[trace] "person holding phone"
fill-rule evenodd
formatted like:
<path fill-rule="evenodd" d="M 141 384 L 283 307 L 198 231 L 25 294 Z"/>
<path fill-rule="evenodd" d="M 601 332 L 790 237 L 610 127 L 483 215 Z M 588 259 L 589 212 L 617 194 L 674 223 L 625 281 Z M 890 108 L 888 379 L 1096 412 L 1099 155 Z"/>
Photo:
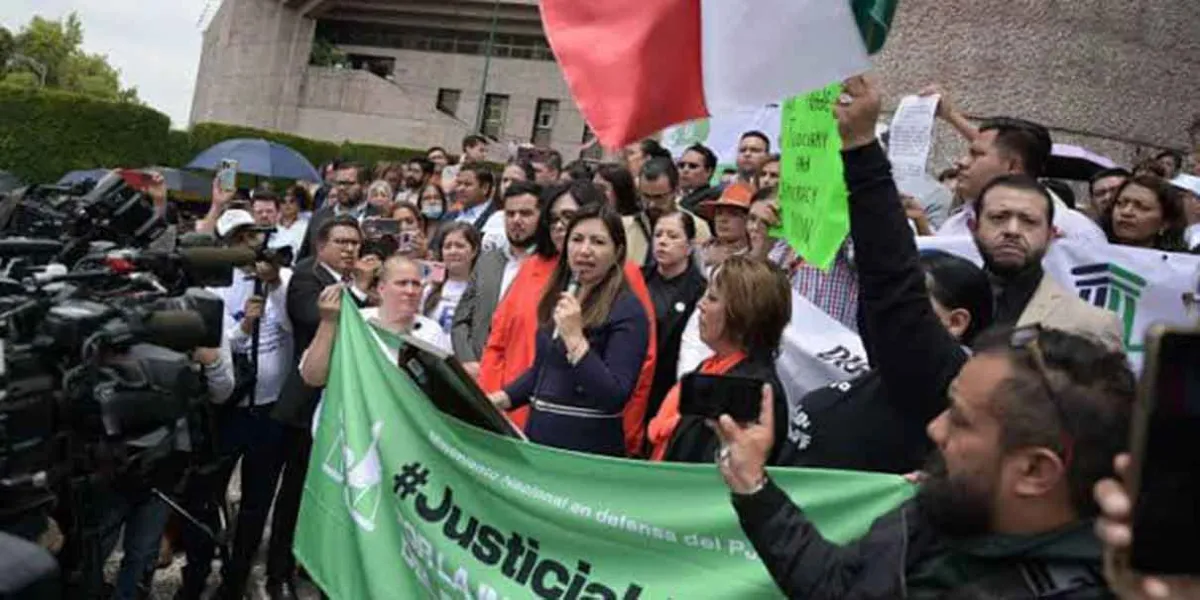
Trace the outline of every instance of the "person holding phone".
<path fill-rule="evenodd" d="M 388 235 L 395 235 L 398 254 L 414 260 L 423 260 L 428 257 L 429 247 L 429 239 L 425 235 L 426 221 L 418 207 L 410 203 L 401 202 L 396 204 L 391 213 L 392 220 L 396 222 L 396 231 Z"/>
<path fill-rule="evenodd" d="M 436 254 L 442 265 L 443 277 L 427 281 L 427 291 L 422 310 L 424 315 L 434 320 L 449 335 L 452 328 L 455 312 L 462 297 L 470 282 L 472 271 L 480 252 L 481 236 L 473 227 L 465 223 L 451 223 L 442 234 L 441 245 Z"/>
<path fill-rule="evenodd" d="M 728 257 L 716 271 L 698 305 L 701 339 L 715 354 L 700 364 L 696 372 L 705 375 L 726 375 L 753 378 L 771 386 L 774 391 L 774 421 L 777 425 L 776 439 L 785 441 L 788 412 L 786 396 L 776 370 L 775 359 L 783 332 L 791 317 L 790 290 L 786 275 L 773 265 L 741 255 Z M 667 395 L 649 427 L 649 441 L 652 447 L 652 459 L 676 462 L 707 462 L 713 460 L 719 441 L 701 417 L 680 414 L 681 387 L 677 383 Z M 770 463 L 775 465 L 785 444 L 781 443 L 770 451 Z"/>
<path fill-rule="evenodd" d="M 537 307 L 539 326 L 534 364 L 517 380 L 489 397 L 498 408 L 507 410 L 528 404 L 532 407 L 525 429 L 531 441 L 565 449 L 614 456 L 626 456 L 623 413 L 634 392 L 651 337 L 652 324 L 638 297 L 631 291 L 623 272 L 626 256 L 624 230 L 619 214 L 604 206 L 593 206 L 576 213 L 566 228 L 566 247 Z"/>

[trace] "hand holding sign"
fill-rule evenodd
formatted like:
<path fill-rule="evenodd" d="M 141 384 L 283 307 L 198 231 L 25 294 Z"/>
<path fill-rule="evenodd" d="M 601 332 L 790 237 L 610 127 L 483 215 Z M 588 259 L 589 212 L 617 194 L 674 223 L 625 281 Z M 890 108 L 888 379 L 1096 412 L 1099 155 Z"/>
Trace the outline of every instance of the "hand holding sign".
<path fill-rule="evenodd" d="M 848 150 L 868 145 L 876 139 L 875 130 L 881 110 L 881 98 L 878 88 L 873 82 L 862 76 L 856 76 L 846 81 L 843 87 L 843 94 L 834 109 L 843 143 L 843 148 Z"/>

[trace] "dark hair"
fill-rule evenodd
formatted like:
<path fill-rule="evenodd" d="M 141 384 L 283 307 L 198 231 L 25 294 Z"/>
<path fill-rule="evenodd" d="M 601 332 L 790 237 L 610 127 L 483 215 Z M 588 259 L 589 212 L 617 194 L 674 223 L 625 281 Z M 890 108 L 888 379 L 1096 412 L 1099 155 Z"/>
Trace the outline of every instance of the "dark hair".
<path fill-rule="evenodd" d="M 920 252 L 919 262 L 926 276 L 927 288 L 931 297 L 947 309 L 964 309 L 970 314 L 970 323 L 962 335 L 960 342 L 969 346 L 979 334 L 991 326 L 995 299 L 990 282 L 985 272 L 969 260 L 941 250 L 931 249 Z"/>
<path fill-rule="evenodd" d="M 1042 125 L 1023 119 L 1008 117 L 995 117 L 983 121 L 979 128 L 979 132 L 996 131 L 996 145 L 1005 153 L 1019 158 L 1024 173 L 1035 178 L 1042 176 L 1052 151 L 1052 141 L 1048 130 Z"/>
<path fill-rule="evenodd" d="M 1144 175 L 1150 175 L 1164 179 L 1169 178 L 1171 174 L 1155 159 L 1148 158 L 1141 161 L 1133 168 L 1133 176 Z"/>
<path fill-rule="evenodd" d="M 363 164 L 356 162 L 341 162 L 336 164 L 335 171 L 354 169 L 356 173 L 355 181 L 359 184 L 363 184 L 367 182 L 371 174 Z"/>
<path fill-rule="evenodd" d="M 591 167 L 585 160 L 575 160 L 566 165 L 565 170 L 571 180 L 590 180 L 594 174 Z"/>
<path fill-rule="evenodd" d="M 678 185 L 679 176 L 677 168 L 671 159 L 657 157 L 645 161 L 642 167 L 640 175 L 643 180 L 650 181 L 654 181 L 665 175 L 667 177 L 672 189 L 676 189 Z"/>
<path fill-rule="evenodd" d="M 778 190 L 772 186 L 768 186 L 757 189 L 751 197 L 751 205 L 755 202 L 776 199 Z"/>
<path fill-rule="evenodd" d="M 462 139 L 461 147 L 464 152 L 469 148 L 482 144 L 487 146 L 488 142 L 486 138 L 477 134 L 469 134 Z"/>
<path fill-rule="evenodd" d="M 419 213 L 423 207 L 424 200 L 423 202 L 424 191 L 431 188 L 435 189 L 443 204 L 443 212 L 449 212 L 449 206 L 447 206 L 447 199 L 445 193 L 441 186 L 433 183 L 426 183 L 417 190 L 416 205 Z"/>
<path fill-rule="evenodd" d="M 1042 196 L 1046 200 L 1047 216 L 1047 226 L 1053 227 L 1055 209 L 1053 198 L 1043 185 L 1030 175 L 1018 173 L 1003 175 L 994 178 L 985 185 L 978 196 L 973 202 L 973 209 L 977 220 L 982 218 L 982 209 L 987 193 L 994 188 L 1003 187 L 1015 190 L 1034 192 Z"/>
<path fill-rule="evenodd" d="M 781 155 L 778 153 L 771 153 L 768 157 L 764 164 L 775 163 L 779 163 L 781 160 Z"/>
<path fill-rule="evenodd" d="M 629 289 L 624 272 L 624 266 L 628 248 L 620 214 L 601 203 L 581 208 L 567 226 L 567 240 L 578 224 L 588 220 L 600 219 L 613 241 L 616 259 L 613 266 L 582 303 L 583 328 L 588 329 L 602 325 L 607 319 L 611 308 L 621 293 Z M 554 270 L 543 291 L 537 310 L 539 323 L 543 327 L 553 327 L 552 315 L 561 293 L 565 290 L 572 276 L 565 247 Z"/>
<path fill-rule="evenodd" d="M 721 294 L 724 299 L 725 325 L 724 335 L 752 357 L 773 360 L 778 351 L 783 332 L 791 318 L 791 289 L 787 275 L 783 270 L 767 261 L 743 255 L 734 255 L 724 260 L 712 277 L 711 283 Z"/>
<path fill-rule="evenodd" d="M 656 158 L 665 158 L 669 160 L 672 158 L 670 151 L 666 149 L 656 140 L 652 138 L 647 138 L 639 141 L 639 148 L 642 153 L 647 159 Z"/>
<path fill-rule="evenodd" d="M 755 137 L 761 139 L 764 143 L 766 152 L 770 154 L 771 148 L 771 142 L 767 135 L 761 131 L 757 130 L 751 130 L 743 133 L 739 138 L 739 142 L 749 137 Z"/>
<path fill-rule="evenodd" d="M 471 223 L 463 222 L 454 222 L 446 225 L 439 233 L 439 242 L 433 253 L 437 261 L 444 261 L 442 253 L 445 242 L 452 233 L 461 233 L 470 247 L 474 250 L 475 255 L 471 265 L 472 270 L 480 255 L 482 237 L 480 233 Z M 422 314 L 428 316 L 431 311 L 435 309 L 442 299 L 442 292 L 447 278 L 441 282 L 432 284 L 422 308 Z"/>
<path fill-rule="evenodd" d="M 394 244 L 389 243 L 386 239 L 380 239 L 364 240 L 360 248 L 359 255 L 360 258 L 370 255 L 376 255 L 381 261 L 385 261 L 394 254 L 396 249 Z"/>
<path fill-rule="evenodd" d="M 674 210 L 660 216 L 656 221 L 655 226 L 660 223 L 665 219 L 677 216 L 680 220 L 685 233 L 685 236 L 688 242 L 692 242 L 695 240 L 696 232 L 695 220 L 691 214 L 680 210 Z"/>
<path fill-rule="evenodd" d="M 704 167 L 710 171 L 714 171 L 718 163 L 717 156 L 710 148 L 699 143 L 695 143 L 685 149 L 684 152 L 695 152 L 701 154 L 704 159 Z"/>
<path fill-rule="evenodd" d="M 938 173 L 936 178 L 939 183 L 943 183 L 947 180 L 957 177 L 959 170 L 957 166 L 952 166 Z"/>
<path fill-rule="evenodd" d="M 345 227 L 353 229 L 358 233 L 360 240 L 362 239 L 362 234 L 360 226 L 357 220 L 349 216 L 339 216 L 330 219 L 322 223 L 317 232 L 316 240 L 318 245 L 322 245 L 327 242 L 333 229 L 337 227 Z"/>
<path fill-rule="evenodd" d="M 424 175 L 427 177 L 432 176 L 435 168 L 434 163 L 427 158 L 423 157 L 415 157 L 408 160 L 407 164 L 411 165 L 416 164 Z"/>
<path fill-rule="evenodd" d="M 1076 207 L 1076 200 L 1074 192 L 1068 183 L 1056 179 L 1044 179 L 1040 182 L 1044 187 L 1058 197 L 1068 208 L 1073 209 Z"/>
<path fill-rule="evenodd" d="M 537 231 L 535 235 L 535 253 L 541 257 L 548 259 L 556 257 L 558 252 L 554 245 L 551 234 L 552 224 L 552 208 L 555 201 L 564 195 L 569 194 L 579 206 L 579 211 L 592 206 L 605 204 L 605 196 L 596 185 L 590 182 L 574 181 L 544 187 L 539 202 L 541 209 Z"/>
<path fill-rule="evenodd" d="M 1045 447 L 1064 457 L 1071 501 L 1080 518 L 1088 518 L 1098 513 L 1091 490 L 1098 480 L 1111 474 L 1114 456 L 1125 448 L 1137 382 L 1124 353 L 1112 350 L 1090 337 L 1052 329 L 1041 329 L 1036 341 L 1047 374 L 1048 386 L 1039 371 L 1033 350 L 1011 346 L 1012 329 L 1003 328 L 987 331 L 976 340 L 975 349 L 978 353 L 1003 355 L 1009 358 L 1013 373 L 994 391 L 992 411 L 1000 423 L 1002 451 L 1031 447 Z"/>
<path fill-rule="evenodd" d="M 281 201 L 280 197 L 272 191 L 263 189 L 256 189 L 251 191 L 251 203 L 258 202 L 270 202 L 274 204 L 277 209 L 280 207 Z"/>
<path fill-rule="evenodd" d="M 563 159 L 561 153 L 554 149 L 541 149 L 535 152 L 533 162 L 540 162 L 545 164 L 557 173 L 561 173 L 563 166 Z"/>
<path fill-rule="evenodd" d="M 486 165 L 475 163 L 469 163 L 461 166 L 458 172 L 460 173 L 468 172 L 474 174 L 480 186 L 486 186 L 488 190 L 488 196 L 493 195 L 496 189 L 494 173 Z"/>
<path fill-rule="evenodd" d="M 1175 171 L 1179 171 L 1183 165 L 1183 155 L 1176 151 L 1168 149 L 1159 152 L 1154 156 L 1154 160 L 1157 161 L 1165 157 L 1169 157 L 1173 163 Z"/>
<path fill-rule="evenodd" d="M 642 211 L 641 203 L 635 187 L 633 177 L 629 170 L 621 165 L 613 163 L 607 163 L 600 166 L 595 175 L 601 178 L 611 185 L 616 199 L 615 209 L 622 215 L 635 215 Z"/>
<path fill-rule="evenodd" d="M 1184 235 L 1187 225 L 1185 213 L 1179 193 L 1164 179 L 1152 175 L 1140 174 L 1127 178 L 1115 192 L 1106 212 L 1100 216 L 1100 224 L 1110 243 L 1117 244 L 1125 243 L 1116 238 L 1113 226 L 1113 215 L 1117 207 L 1120 196 L 1129 186 L 1135 185 L 1148 189 L 1155 195 L 1161 210 L 1164 231 L 1155 238 L 1153 247 L 1157 250 L 1187 252 Z"/>
<path fill-rule="evenodd" d="M 522 170 L 525 175 L 527 181 L 533 182 L 536 177 L 536 173 L 531 163 L 525 160 L 514 160 L 509 163 L 510 166 L 516 166 Z"/>
<path fill-rule="evenodd" d="M 311 206 L 311 198 L 307 190 L 304 186 L 294 185 L 287 188 L 285 192 L 285 198 L 287 194 L 291 194 L 294 198 L 300 210 L 309 210 Z"/>
<path fill-rule="evenodd" d="M 500 208 L 504 209 L 504 201 L 512 197 L 524 195 L 531 195 L 538 199 L 539 210 L 542 208 L 542 187 L 532 181 L 515 181 L 508 186 L 503 196 Z"/>
<path fill-rule="evenodd" d="M 436 151 L 439 151 L 445 156 L 449 159 L 449 153 L 443 147 L 439 146 L 432 146 L 426 150 L 425 155 L 427 159 L 429 155 Z"/>
<path fill-rule="evenodd" d="M 721 174 L 724 175 L 732 175 L 737 174 L 737 172 L 736 168 L 730 167 L 725 167 L 724 169 L 723 167 Z"/>
<path fill-rule="evenodd" d="M 1132 175 L 1128 170 L 1120 167 L 1101 169 L 1089 178 L 1089 193 L 1093 192 L 1093 188 L 1095 183 L 1102 179 L 1110 177 L 1117 177 L 1128 178 Z"/>
<path fill-rule="evenodd" d="M 393 203 L 389 217 L 394 218 L 395 213 L 400 210 L 407 210 L 413 213 L 423 234 L 425 232 L 427 221 L 420 208 L 414 203 L 406 201 L 401 201 Z"/>

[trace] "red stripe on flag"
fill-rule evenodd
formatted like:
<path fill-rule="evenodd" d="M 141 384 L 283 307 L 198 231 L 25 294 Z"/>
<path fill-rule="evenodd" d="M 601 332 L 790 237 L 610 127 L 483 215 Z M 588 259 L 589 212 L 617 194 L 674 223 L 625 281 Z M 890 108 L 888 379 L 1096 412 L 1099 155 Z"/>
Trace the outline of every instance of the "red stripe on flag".
<path fill-rule="evenodd" d="M 702 82 L 700 0 L 541 0 L 540 7 L 544 29 L 575 101 L 592 129 L 606 147 L 613 148 L 652 134 L 669 125 L 707 116 Z"/>

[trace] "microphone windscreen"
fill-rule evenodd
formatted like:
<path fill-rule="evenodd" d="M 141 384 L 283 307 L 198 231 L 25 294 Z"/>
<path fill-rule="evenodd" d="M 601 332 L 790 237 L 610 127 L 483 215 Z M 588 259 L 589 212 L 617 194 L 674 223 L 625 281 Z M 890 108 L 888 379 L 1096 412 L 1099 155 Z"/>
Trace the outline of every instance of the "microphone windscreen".
<path fill-rule="evenodd" d="M 143 325 L 147 342 L 181 352 L 185 352 L 209 344 L 208 331 L 204 318 L 199 312 L 191 310 L 163 310 L 153 312 L 144 320 Z"/>
<path fill-rule="evenodd" d="M 249 265 L 255 263 L 255 253 L 251 248 L 194 247 L 178 249 L 190 285 L 197 286 L 222 287 L 231 285 L 233 277 L 233 269 L 238 266 Z"/>

